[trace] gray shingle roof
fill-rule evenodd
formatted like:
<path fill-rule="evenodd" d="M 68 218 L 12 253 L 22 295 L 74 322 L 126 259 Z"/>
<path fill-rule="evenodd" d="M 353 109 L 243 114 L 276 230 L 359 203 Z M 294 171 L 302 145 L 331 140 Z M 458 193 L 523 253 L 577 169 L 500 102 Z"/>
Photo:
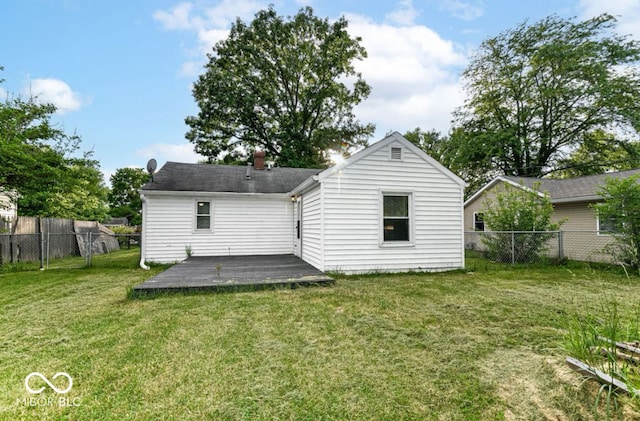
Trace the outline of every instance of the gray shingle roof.
<path fill-rule="evenodd" d="M 145 184 L 141 189 L 148 191 L 189 191 L 212 192 L 261 193 L 288 193 L 305 180 L 319 173 L 323 169 L 278 168 L 255 170 L 252 166 L 250 170 L 251 179 L 246 178 L 247 166 L 238 166 L 203 164 L 192 164 L 172 162 L 168 162 L 153 176 L 154 180 Z"/>
<path fill-rule="evenodd" d="M 506 176 L 504 178 L 516 183 L 524 185 L 530 188 L 536 183 L 540 183 L 540 190 L 547 193 L 551 198 L 552 202 L 572 202 L 597 200 L 601 197 L 598 193 L 599 188 L 604 185 L 606 177 L 625 178 L 640 173 L 640 169 L 624 171 L 572 178 L 570 179 L 546 179 Z"/>

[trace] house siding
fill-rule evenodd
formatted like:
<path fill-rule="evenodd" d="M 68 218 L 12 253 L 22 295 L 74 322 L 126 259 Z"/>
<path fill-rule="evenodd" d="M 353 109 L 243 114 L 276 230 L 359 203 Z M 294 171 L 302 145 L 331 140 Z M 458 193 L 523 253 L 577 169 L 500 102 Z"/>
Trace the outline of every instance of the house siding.
<path fill-rule="evenodd" d="M 464 267 L 462 224 L 463 216 L 461 200 L 462 186 L 447 176 L 439 169 L 431 165 L 400 142 L 390 142 L 388 147 L 382 148 L 323 180 L 324 198 L 323 218 L 324 222 L 324 270 L 357 273 L 380 271 L 441 270 Z M 381 243 L 382 235 L 382 220 L 381 197 L 382 193 L 409 193 L 412 198 L 412 213 L 413 237 L 411 246 L 398 246 Z M 403 147 L 403 160 L 390 160 L 390 149 L 394 147 Z"/>
<path fill-rule="evenodd" d="M 565 257 L 572 260 L 606 262 L 611 262 L 612 258 L 609 254 L 603 253 L 603 249 L 613 241 L 610 235 L 597 233 L 597 219 L 594 211 L 590 206 L 595 202 L 577 202 L 579 203 L 558 204 L 554 205 L 554 214 L 553 219 L 556 221 L 564 221 L 561 227 L 563 231 L 563 251 Z"/>
<path fill-rule="evenodd" d="M 563 232 L 562 236 L 563 256 L 568 259 L 581 261 L 611 262 L 611 257 L 607 254 L 602 252 L 605 246 L 611 243 L 612 236 L 597 233 L 597 221 L 594 211 L 590 207 L 594 202 L 584 201 L 582 202 L 560 203 L 553 204 L 554 210 L 552 221 L 562 223 L 560 228 Z M 471 202 L 466 203 L 464 211 L 464 226 L 466 231 L 474 231 L 474 223 L 473 216 L 475 212 L 482 212 L 485 200 L 489 198 L 495 198 L 497 189 L 501 189 L 505 183 L 501 181 L 491 188 L 486 190 L 484 194 Z M 481 250 L 485 248 L 476 234 L 467 233 L 465 243 L 473 244 L 474 248 Z M 547 253 L 551 256 L 558 256 L 558 241 L 555 237 L 549 242 Z M 490 231 L 491 227 L 487 225 L 486 230 Z"/>
<path fill-rule="evenodd" d="M 320 270 L 323 270 L 322 253 L 322 214 L 321 189 L 319 185 L 313 190 L 303 195 L 302 204 L 302 259 L 309 263 Z"/>
<path fill-rule="evenodd" d="M 293 232 L 291 226 L 293 208 L 289 199 L 284 195 L 234 196 L 158 196 L 145 191 L 146 204 L 145 227 L 145 257 L 147 261 L 162 263 L 180 261 L 186 258 L 186 248 L 190 247 L 194 256 L 292 254 Z M 196 201 L 211 201 L 212 229 L 207 231 L 195 230 L 195 205 Z"/>

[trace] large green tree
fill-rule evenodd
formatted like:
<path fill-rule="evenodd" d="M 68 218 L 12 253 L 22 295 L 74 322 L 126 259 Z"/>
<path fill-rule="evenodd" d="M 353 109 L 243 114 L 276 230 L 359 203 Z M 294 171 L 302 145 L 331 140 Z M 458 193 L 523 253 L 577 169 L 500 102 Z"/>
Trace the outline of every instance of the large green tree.
<path fill-rule="evenodd" d="M 0 186 L 3 190 L 16 192 L 18 196 L 18 207 L 20 215 L 79 218 L 77 219 L 101 219 L 105 214 L 105 206 L 106 192 L 97 161 L 91 160 L 87 154 L 84 158 L 73 158 L 74 154 L 78 151 L 81 140 L 76 134 L 68 134 L 50 121 L 57 108 L 53 105 L 40 102 L 37 98 L 31 97 L 24 99 L 18 96 L 9 96 L 0 105 Z"/>
<path fill-rule="evenodd" d="M 126 167 L 118 169 L 110 178 L 111 188 L 109 195 L 109 203 L 110 209 L 109 214 L 114 217 L 127 217 L 129 221 L 132 225 L 141 225 L 141 215 L 142 205 L 140 197 L 139 190 L 149 179 L 149 174 L 141 168 L 134 168 Z"/>
<path fill-rule="evenodd" d="M 627 132 L 633 139 L 640 128 L 640 74 L 636 65 L 640 57 L 640 42 L 615 34 L 616 18 L 605 14 L 585 21 L 578 21 L 552 16 L 533 24 L 526 22 L 484 41 L 476 52 L 463 74 L 468 98 L 463 106 L 456 111 L 454 121 L 455 160 L 468 168 L 470 177 L 480 177 L 500 174 L 539 177 L 553 172 L 561 167 L 558 163 L 579 146 L 588 134 L 600 129 L 610 132 Z"/>
<path fill-rule="evenodd" d="M 238 148 L 263 149 L 278 165 L 296 167 L 317 167 L 327 164 L 328 150 L 338 149 L 344 141 L 350 146 L 363 146 L 375 128 L 370 124 L 360 124 L 352 109 L 369 95 L 371 88 L 354 69 L 353 61 L 366 58 L 366 51 L 360 44 L 360 39 L 350 37 L 347 31 L 348 22 L 343 17 L 332 23 L 327 20 L 316 17 L 310 7 L 303 8 L 294 16 L 286 19 L 278 15 L 272 6 L 257 13 L 253 21 L 247 24 L 239 19 L 233 24 L 228 37 L 215 45 L 206 66 L 206 72 L 200 76 L 193 89 L 193 95 L 200 110 L 197 116 L 186 117 L 186 122 L 190 127 L 187 137 L 195 146 L 195 150 L 213 162 L 222 154 L 231 152 Z"/>
<path fill-rule="evenodd" d="M 91 159 L 90 154 L 85 154 L 84 158 L 69 158 L 65 160 L 65 166 L 63 176 L 65 180 L 60 180 L 59 186 L 53 191 L 48 192 L 45 203 L 46 209 L 38 215 L 45 216 L 85 220 L 102 221 L 107 218 L 107 199 L 109 190 L 104 183 L 104 179 L 97 160 Z"/>

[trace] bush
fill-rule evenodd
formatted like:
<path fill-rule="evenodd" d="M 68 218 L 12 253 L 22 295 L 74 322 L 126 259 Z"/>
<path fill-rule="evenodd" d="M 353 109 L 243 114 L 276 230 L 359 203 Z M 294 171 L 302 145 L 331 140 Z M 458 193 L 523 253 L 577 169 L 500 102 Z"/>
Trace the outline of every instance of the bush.
<path fill-rule="evenodd" d="M 557 231 L 561 224 L 552 222 L 553 208 L 549 196 L 539 191 L 539 182 L 531 188 L 516 188 L 504 183 L 495 189 L 494 198 L 486 198 L 484 202 L 483 217 L 485 226 L 494 232 L 483 234 L 482 240 L 487 248 L 487 255 L 490 259 L 501 262 L 530 263 L 539 260 L 546 248 L 546 244 L 554 235 L 551 231 Z"/>
<path fill-rule="evenodd" d="M 603 197 L 604 201 L 594 205 L 600 224 L 601 230 L 603 225 L 607 224 L 614 242 L 605 248 L 605 251 L 612 255 L 617 262 L 626 264 L 636 269 L 640 269 L 640 185 L 638 181 L 640 174 L 626 178 L 618 178 L 608 177 L 598 193 Z"/>

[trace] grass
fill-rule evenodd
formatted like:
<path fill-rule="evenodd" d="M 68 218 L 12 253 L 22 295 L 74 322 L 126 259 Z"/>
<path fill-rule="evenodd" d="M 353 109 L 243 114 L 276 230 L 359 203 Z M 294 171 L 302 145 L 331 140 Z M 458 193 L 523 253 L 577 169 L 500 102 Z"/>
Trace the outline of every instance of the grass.
<path fill-rule="evenodd" d="M 617 270 L 584 265 L 511 267 L 471 261 L 470 270 L 435 274 L 410 274 L 339 277 L 333 287 L 287 289 L 227 294 L 176 294 L 147 299 L 127 299 L 127 290 L 163 269 L 155 266 L 150 272 L 137 269 L 137 250 L 95 256 L 92 268 L 2 273 L 0 282 L 0 419 L 145 419 L 427 419 L 440 420 L 545 419 L 576 420 L 605 415 L 603 405 L 593 413 L 599 385 L 584 381 L 564 365 L 567 328 L 576 315 L 596 312 L 604 298 L 617 301 L 622 318 L 640 299 L 640 278 L 629 278 Z M 37 370 L 50 379 L 57 372 L 68 372 L 74 385 L 61 406 L 58 395 L 48 388 L 40 395 L 30 395 L 24 388 L 24 377 Z M 640 418 L 633 406 L 623 400 L 611 418 L 628 419 Z M 43 400 L 30 406 L 29 398 L 36 396 Z M 46 386 L 35 378 L 34 386 Z"/>

